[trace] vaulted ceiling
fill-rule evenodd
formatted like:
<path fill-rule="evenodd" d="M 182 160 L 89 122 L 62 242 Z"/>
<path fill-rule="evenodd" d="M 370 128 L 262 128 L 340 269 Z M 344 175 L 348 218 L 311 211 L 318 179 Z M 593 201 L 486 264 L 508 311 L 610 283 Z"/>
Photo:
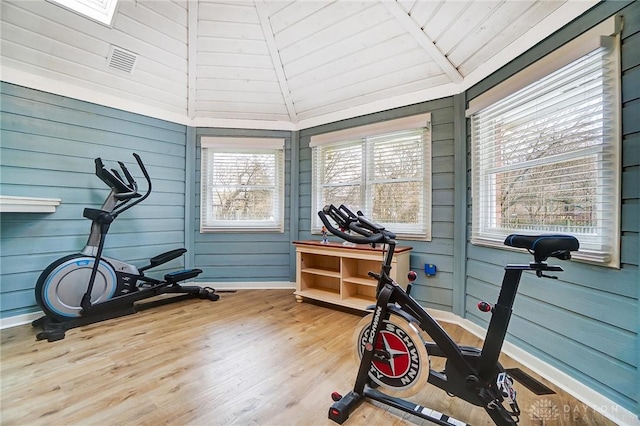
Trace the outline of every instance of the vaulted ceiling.
<path fill-rule="evenodd" d="M 280 0 L 120 0 L 110 26 L 100 24 L 46 0 L 1 0 L 1 77 L 4 81 L 188 125 L 197 126 L 295 130 L 459 93 L 499 68 L 594 5 L 596 1 L 536 1 L 384 0 L 378 1 Z"/>

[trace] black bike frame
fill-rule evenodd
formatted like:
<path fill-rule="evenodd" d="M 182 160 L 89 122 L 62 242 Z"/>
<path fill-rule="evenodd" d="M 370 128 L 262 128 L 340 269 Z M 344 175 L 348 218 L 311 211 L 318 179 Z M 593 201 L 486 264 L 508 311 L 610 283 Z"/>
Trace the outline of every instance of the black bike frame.
<path fill-rule="evenodd" d="M 429 335 L 431 342 L 412 342 L 423 345 L 428 355 L 446 359 L 444 372 L 437 372 L 429 367 L 428 382 L 465 401 L 484 408 L 496 425 L 502 426 L 516 425 L 520 412 L 515 399 L 515 391 L 511 388 L 512 380 L 504 371 L 498 360 L 500 355 L 512 313 L 513 306 L 523 271 L 535 271 L 537 277 L 557 278 L 543 273 L 547 271 L 562 271 L 562 267 L 547 265 L 544 261 L 550 257 L 566 260 L 571 258 L 570 252 L 579 250 L 579 242 L 575 237 L 568 235 L 550 235 L 532 236 L 513 234 L 508 236 L 504 243 L 508 246 L 527 249 L 534 257 L 534 262 L 524 265 L 506 265 L 497 303 L 493 308 L 485 302 L 479 305 L 480 310 L 492 313 L 482 348 L 459 346 L 427 311 L 407 292 L 389 277 L 396 241 L 396 235 L 370 220 L 361 212 L 354 213 L 345 206 L 326 205 L 318 214 L 326 228 L 333 234 L 347 241 L 358 244 L 386 244 L 388 248 L 380 273 L 368 273 L 378 281 L 372 319 L 367 332 L 360 335 L 367 340 L 358 342 L 361 359 L 354 389 L 343 397 L 337 393 L 331 394 L 335 403 L 329 408 L 329 418 L 341 424 L 365 397 L 376 400 L 406 412 L 441 425 L 460 425 L 464 423 L 438 412 L 397 397 L 389 396 L 378 390 L 376 384 L 385 385 L 369 377 L 375 356 L 383 358 L 388 354 L 377 352 L 376 341 L 382 331 L 384 322 L 395 315 L 417 326 Z M 361 236 L 353 236 L 344 231 L 353 231 Z M 337 224 L 338 228 L 332 225 L 328 216 Z M 394 389 L 395 385 L 389 383 L 389 388 Z M 504 406 L 509 403 L 510 409 Z"/>
<path fill-rule="evenodd" d="M 425 344 L 429 355 L 447 358 L 447 370 L 446 375 L 433 370 L 429 371 L 428 382 L 475 405 L 484 407 L 496 424 L 514 424 L 515 422 L 506 419 L 503 413 L 491 405 L 496 397 L 484 390 L 494 383 L 499 372 L 498 361 L 506 334 L 519 284 L 523 271 L 547 270 L 560 271 L 560 267 L 543 265 L 535 263 L 527 265 L 507 265 L 498 299 L 492 310 L 492 314 L 482 350 L 459 346 L 440 325 L 422 306 L 401 287 L 389 277 L 396 241 L 391 240 L 388 245 L 388 250 L 378 279 L 377 302 L 373 307 L 373 317 L 367 343 L 373 346 L 376 338 L 383 328 L 383 320 L 394 314 L 416 324 L 434 340 Z M 343 398 L 347 413 L 357 405 L 363 397 L 374 399 L 442 425 L 451 425 L 446 421 L 441 421 L 427 413 L 422 415 L 417 408 L 425 408 L 404 400 L 389 396 L 368 386 L 370 369 L 375 351 L 369 350 L 363 352 L 353 391 Z M 469 362 L 472 358 L 474 366 Z"/>

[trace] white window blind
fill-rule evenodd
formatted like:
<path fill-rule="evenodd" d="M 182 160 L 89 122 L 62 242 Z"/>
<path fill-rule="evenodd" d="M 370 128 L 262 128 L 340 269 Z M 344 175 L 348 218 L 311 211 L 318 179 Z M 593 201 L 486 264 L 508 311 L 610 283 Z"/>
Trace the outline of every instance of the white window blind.
<path fill-rule="evenodd" d="M 201 138 L 201 165 L 202 175 L 201 204 L 201 232 L 214 231 L 258 230 L 282 232 L 284 219 L 284 139 Z"/>
<path fill-rule="evenodd" d="M 473 219 L 472 242 L 478 244 L 498 245 L 511 233 L 566 233 L 574 235 L 580 240 L 581 250 L 573 257 L 619 267 L 619 183 L 618 90 L 617 53 L 613 43 L 607 43 L 519 90 L 471 114 Z"/>
<path fill-rule="evenodd" d="M 315 213 L 327 204 L 345 204 L 354 210 L 361 210 L 373 219 L 405 238 L 431 239 L 431 149 L 429 114 L 420 116 L 419 127 L 367 135 L 363 135 L 361 127 L 340 134 L 345 137 L 357 136 L 353 139 L 336 141 L 340 136 L 322 135 L 321 142 L 312 147 L 313 193 L 312 231 L 320 231 L 321 224 Z M 375 131 L 383 132 L 384 128 L 377 127 Z M 392 121 L 391 126 L 398 125 Z"/>

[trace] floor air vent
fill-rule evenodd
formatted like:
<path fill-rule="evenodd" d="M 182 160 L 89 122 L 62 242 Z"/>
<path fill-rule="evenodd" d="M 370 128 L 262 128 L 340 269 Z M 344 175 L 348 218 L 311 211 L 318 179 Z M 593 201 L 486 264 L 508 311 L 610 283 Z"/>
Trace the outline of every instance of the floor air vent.
<path fill-rule="evenodd" d="M 121 48 L 116 46 L 111 46 L 107 62 L 109 68 L 124 72 L 130 74 L 132 73 L 135 67 L 138 55 L 134 53 Z"/>

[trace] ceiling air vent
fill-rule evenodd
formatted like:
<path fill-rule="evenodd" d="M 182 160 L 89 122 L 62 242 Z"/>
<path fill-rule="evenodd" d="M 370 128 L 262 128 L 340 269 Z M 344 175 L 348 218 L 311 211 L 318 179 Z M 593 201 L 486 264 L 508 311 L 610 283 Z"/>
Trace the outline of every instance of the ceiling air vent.
<path fill-rule="evenodd" d="M 124 72 L 130 74 L 132 73 L 135 67 L 138 56 L 134 53 L 113 45 L 112 44 L 107 61 L 109 68 Z"/>

